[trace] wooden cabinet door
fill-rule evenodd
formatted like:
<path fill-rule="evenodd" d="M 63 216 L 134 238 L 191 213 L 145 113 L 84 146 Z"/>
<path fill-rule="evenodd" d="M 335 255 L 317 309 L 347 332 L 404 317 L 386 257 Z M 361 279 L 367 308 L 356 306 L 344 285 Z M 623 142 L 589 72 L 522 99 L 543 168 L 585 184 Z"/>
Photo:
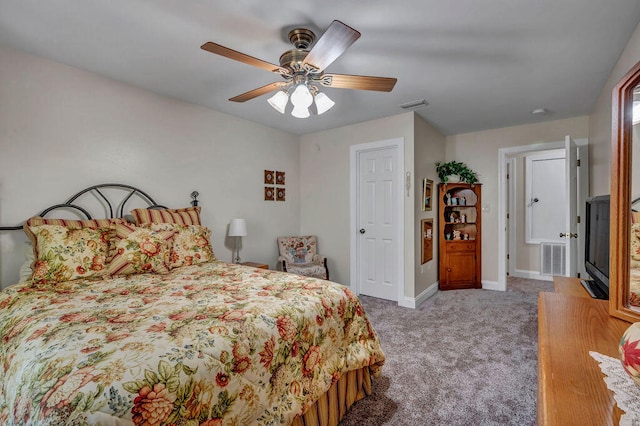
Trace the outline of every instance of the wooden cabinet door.
<path fill-rule="evenodd" d="M 475 269 L 475 251 L 461 251 L 459 252 L 451 252 L 447 254 L 448 264 L 445 268 L 445 274 L 447 286 L 458 288 L 465 287 L 474 287 L 476 282 Z"/>

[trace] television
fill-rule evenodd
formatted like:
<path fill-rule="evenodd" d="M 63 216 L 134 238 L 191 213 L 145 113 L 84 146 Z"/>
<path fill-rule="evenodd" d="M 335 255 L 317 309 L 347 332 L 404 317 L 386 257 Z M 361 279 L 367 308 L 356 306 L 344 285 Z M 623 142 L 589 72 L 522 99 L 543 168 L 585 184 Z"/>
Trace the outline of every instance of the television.
<path fill-rule="evenodd" d="M 581 280 L 582 284 L 592 297 L 600 299 L 608 299 L 609 293 L 609 255 L 610 243 L 609 239 L 610 229 L 610 196 L 608 195 L 590 197 L 586 201 L 585 234 L 585 268 L 592 280 Z"/>

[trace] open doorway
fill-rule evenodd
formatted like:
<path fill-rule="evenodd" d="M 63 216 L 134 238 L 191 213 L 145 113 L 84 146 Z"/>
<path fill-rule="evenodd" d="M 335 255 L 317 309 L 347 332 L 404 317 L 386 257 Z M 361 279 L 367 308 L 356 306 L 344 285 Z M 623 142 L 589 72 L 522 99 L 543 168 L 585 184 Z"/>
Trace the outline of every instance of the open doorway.
<path fill-rule="evenodd" d="M 498 266 L 498 282 L 497 289 L 506 291 L 506 278 L 508 273 L 525 278 L 544 279 L 553 275 L 544 276 L 541 273 L 544 253 L 539 242 L 517 244 L 517 237 L 519 232 L 522 236 L 522 241 L 526 241 L 526 227 L 524 220 L 520 220 L 520 227 L 515 219 L 519 209 L 515 208 L 517 203 L 524 205 L 520 210 L 524 213 L 527 205 L 535 204 L 534 200 L 526 200 L 525 187 L 524 182 L 518 182 L 518 175 L 523 181 L 525 175 L 517 171 L 517 158 L 523 159 L 522 171 L 526 174 L 524 159 L 528 156 L 532 159 L 543 153 L 548 153 L 556 150 L 565 149 L 565 141 L 554 142 L 504 148 L 498 150 Z M 575 207 L 577 215 L 578 236 L 575 250 L 578 272 L 584 274 L 584 222 L 578 219 L 584 216 L 584 204 L 589 192 L 588 139 L 581 139 L 574 142 L 577 147 L 578 165 L 577 186 L 577 199 Z M 529 266 L 521 266 L 527 262 L 518 264 L 518 260 L 526 259 Z M 554 249 L 553 244 L 545 248 Z M 520 187 L 520 194 L 515 190 Z"/>

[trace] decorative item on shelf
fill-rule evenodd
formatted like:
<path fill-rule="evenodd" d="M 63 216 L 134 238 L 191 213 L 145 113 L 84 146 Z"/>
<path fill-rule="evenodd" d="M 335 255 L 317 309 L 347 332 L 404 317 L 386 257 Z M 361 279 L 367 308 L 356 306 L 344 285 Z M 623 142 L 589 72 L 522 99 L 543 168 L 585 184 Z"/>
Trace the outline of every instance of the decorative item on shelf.
<path fill-rule="evenodd" d="M 233 263 L 240 263 L 241 261 L 240 255 L 241 237 L 246 236 L 247 234 L 246 223 L 245 219 L 234 218 L 230 221 L 228 236 L 236 238 L 236 251 L 235 255 L 233 259 Z"/>
<path fill-rule="evenodd" d="M 276 201 L 286 201 L 286 196 L 285 198 L 286 192 L 285 188 L 276 188 Z"/>
<path fill-rule="evenodd" d="M 465 214 L 461 214 L 460 217 L 460 222 L 462 223 L 466 223 L 466 216 Z"/>
<path fill-rule="evenodd" d="M 461 181 L 466 183 L 473 184 L 478 182 L 477 174 L 469 168 L 465 163 L 454 161 L 444 163 L 438 162 L 436 164 L 436 171 L 442 183 L 456 183 Z"/>
<path fill-rule="evenodd" d="M 270 170 L 264 170 L 264 183 L 266 184 L 273 185 L 274 183 L 274 171 Z"/>
<path fill-rule="evenodd" d="M 461 232 L 458 230 L 454 230 L 453 233 L 453 240 L 461 240 Z"/>
<path fill-rule="evenodd" d="M 277 171 L 275 172 L 276 180 L 276 184 L 279 185 L 285 185 L 285 172 Z"/>
<path fill-rule="evenodd" d="M 460 216 L 458 211 L 451 211 L 449 217 L 449 222 L 452 223 L 457 223 L 459 222 L 459 218 Z"/>
<path fill-rule="evenodd" d="M 275 197 L 275 192 L 273 187 L 264 187 L 264 200 L 267 201 L 274 201 Z"/>

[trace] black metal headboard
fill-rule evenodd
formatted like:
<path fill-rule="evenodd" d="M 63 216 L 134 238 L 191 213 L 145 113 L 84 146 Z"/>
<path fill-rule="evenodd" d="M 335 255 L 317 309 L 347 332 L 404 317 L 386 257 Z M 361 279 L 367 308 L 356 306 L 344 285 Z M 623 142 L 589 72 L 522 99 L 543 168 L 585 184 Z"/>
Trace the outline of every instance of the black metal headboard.
<path fill-rule="evenodd" d="M 105 202 L 109 212 L 109 218 L 122 217 L 125 215 L 125 205 L 134 194 L 141 198 L 148 204 L 148 208 L 157 209 L 166 209 L 166 207 L 157 203 L 153 198 L 143 191 L 130 185 L 113 183 L 107 183 L 92 186 L 82 190 L 71 197 L 66 202 L 50 206 L 36 215 L 43 217 L 51 211 L 59 209 L 72 209 L 82 214 L 87 219 L 93 219 L 88 210 L 75 203 L 78 198 L 85 194 L 89 193 L 94 195 Z M 105 194 L 104 189 L 121 189 L 126 191 L 125 197 L 121 199 L 115 205 L 109 197 Z M 24 229 L 22 224 L 15 226 L 0 226 L 0 231 Z M 190 195 L 192 199 L 191 204 L 197 207 L 199 192 L 193 191 Z M 114 216 L 114 205 L 116 206 L 116 211 Z"/>

